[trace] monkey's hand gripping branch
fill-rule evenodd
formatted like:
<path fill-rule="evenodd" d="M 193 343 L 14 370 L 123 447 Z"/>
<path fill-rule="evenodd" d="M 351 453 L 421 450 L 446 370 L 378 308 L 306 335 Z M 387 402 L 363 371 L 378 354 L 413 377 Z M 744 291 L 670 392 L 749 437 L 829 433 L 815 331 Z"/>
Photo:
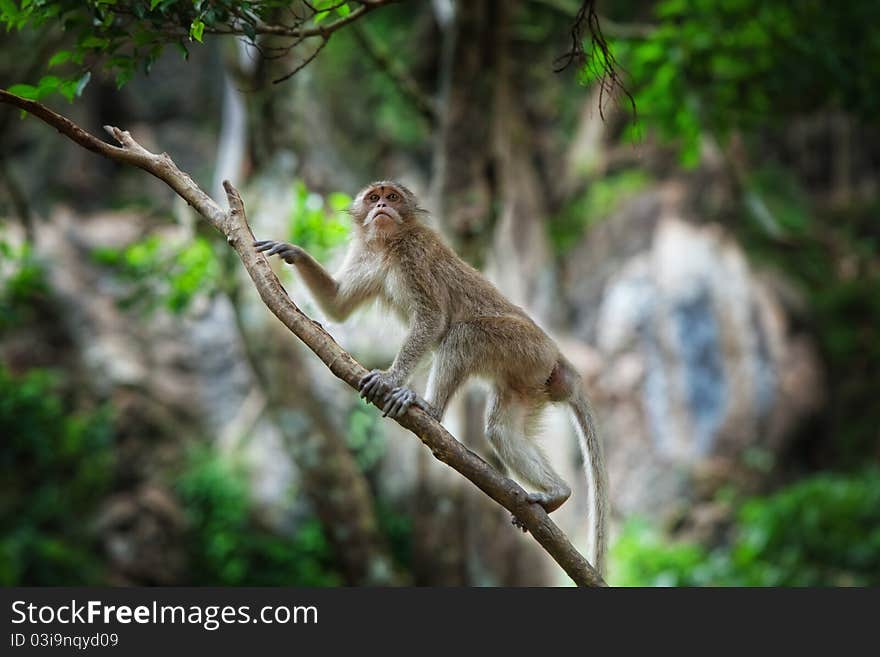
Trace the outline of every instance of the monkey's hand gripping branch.
<path fill-rule="evenodd" d="M 137 166 L 163 181 L 192 206 L 206 221 L 223 234 L 239 256 L 265 305 L 343 381 L 355 390 L 368 371 L 336 343 L 320 324 L 306 316 L 289 297 L 263 254 L 256 251 L 241 196 L 228 181 L 224 182 L 229 210 L 224 210 L 164 153 L 155 154 L 142 147 L 127 132 L 111 126 L 104 127 L 120 145 L 114 146 L 97 138 L 42 104 L 0 90 L 0 102 L 20 108 L 39 118 L 81 146 L 113 160 Z M 403 416 L 393 419 L 421 439 L 435 457 L 456 470 L 498 503 L 510 511 L 579 586 L 604 586 L 605 582 L 538 504 L 529 504 L 527 493 L 513 481 L 504 476 L 457 440 L 434 418 L 417 405 L 412 405 Z"/>

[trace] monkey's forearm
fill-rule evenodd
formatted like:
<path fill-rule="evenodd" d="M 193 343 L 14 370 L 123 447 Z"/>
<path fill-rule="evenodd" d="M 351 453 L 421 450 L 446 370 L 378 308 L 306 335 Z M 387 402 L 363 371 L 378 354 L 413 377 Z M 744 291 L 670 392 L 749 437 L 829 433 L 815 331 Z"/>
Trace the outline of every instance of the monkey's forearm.
<path fill-rule="evenodd" d="M 419 397 L 411 390 L 404 387 L 413 370 L 429 349 L 435 345 L 442 334 L 445 323 L 436 315 L 415 315 L 412 327 L 403 345 L 388 371 L 374 370 L 362 379 L 359 386 L 363 398 L 380 406 L 385 416 L 401 417 L 414 403 L 433 415 L 437 415 L 430 405 Z"/>
<path fill-rule="evenodd" d="M 309 254 L 304 249 L 294 263 L 301 277 L 308 287 L 313 296 L 325 312 L 332 315 L 336 314 L 329 309 L 336 309 L 339 286 L 336 280 Z"/>
<path fill-rule="evenodd" d="M 343 321 L 358 306 L 376 294 L 375 281 L 368 277 L 355 277 L 351 267 L 344 268 L 336 280 L 309 253 L 299 246 L 273 240 L 259 240 L 254 242 L 256 250 L 269 256 L 277 255 L 289 264 L 295 265 L 313 296 L 324 312 L 334 320 Z"/>
<path fill-rule="evenodd" d="M 302 257 L 298 258 L 295 263 L 298 271 L 313 296 L 325 314 L 335 321 L 344 321 L 365 299 L 367 295 L 361 289 L 347 289 L 342 280 L 336 280 L 309 254 L 303 250 Z"/>
<path fill-rule="evenodd" d="M 417 365 L 428 352 L 437 342 L 443 330 L 443 322 L 437 318 L 417 318 L 412 327 L 388 372 L 389 376 L 396 385 L 403 385 L 408 379 Z"/>

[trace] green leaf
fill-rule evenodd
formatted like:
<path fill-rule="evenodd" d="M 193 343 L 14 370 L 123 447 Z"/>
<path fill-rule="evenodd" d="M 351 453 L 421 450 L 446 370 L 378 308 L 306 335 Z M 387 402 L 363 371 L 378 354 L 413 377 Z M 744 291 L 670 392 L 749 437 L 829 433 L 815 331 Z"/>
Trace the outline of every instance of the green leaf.
<path fill-rule="evenodd" d="M 134 71 L 132 68 L 127 68 L 117 72 L 115 79 L 118 90 L 123 87 L 133 77 Z"/>
<path fill-rule="evenodd" d="M 41 93 L 46 93 L 54 90 L 60 85 L 61 81 L 59 77 L 52 75 L 48 76 L 45 76 L 41 78 L 38 84 L 38 88 Z"/>
<path fill-rule="evenodd" d="M 79 44 L 79 46 L 84 49 L 106 49 L 110 43 L 109 39 L 91 35 L 83 39 Z"/>
<path fill-rule="evenodd" d="M 50 59 L 48 63 L 48 69 L 65 63 L 71 59 L 72 55 L 71 51 L 65 50 L 61 50 L 53 55 Z"/>
<path fill-rule="evenodd" d="M 329 15 L 330 11 L 323 11 L 315 14 L 313 21 L 316 26 L 325 19 Z"/>
<path fill-rule="evenodd" d="M 10 22 L 19 16 L 19 11 L 15 3 L 10 0 L 0 0 L 0 20 Z"/>
<path fill-rule="evenodd" d="M 17 84 L 8 88 L 7 91 L 12 94 L 19 96 L 23 98 L 35 100 L 39 97 L 39 91 L 37 87 L 27 84 Z"/>
<path fill-rule="evenodd" d="M 336 9 L 337 13 L 341 16 L 344 17 L 348 16 L 351 12 L 350 8 L 347 3 L 342 5 Z"/>
<path fill-rule="evenodd" d="M 58 91 L 61 95 L 65 97 L 69 102 L 73 101 L 76 95 L 76 89 L 77 83 L 73 80 L 64 81 L 59 87 Z"/>
<path fill-rule="evenodd" d="M 199 19 L 195 19 L 191 24 L 189 33 L 190 37 L 201 43 L 205 27 L 205 25 L 203 21 Z"/>

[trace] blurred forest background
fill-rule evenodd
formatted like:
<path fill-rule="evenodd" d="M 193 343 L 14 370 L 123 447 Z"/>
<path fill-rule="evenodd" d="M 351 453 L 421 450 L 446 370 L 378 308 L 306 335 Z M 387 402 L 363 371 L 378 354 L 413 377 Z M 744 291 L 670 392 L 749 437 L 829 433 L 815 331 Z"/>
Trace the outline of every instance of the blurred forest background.
<path fill-rule="evenodd" d="M 332 266 L 347 238 L 349 197 L 373 178 L 398 178 L 416 191 L 451 244 L 550 331 L 583 374 L 600 418 L 609 463 L 613 524 L 609 583 L 619 585 L 880 585 L 880 125 L 880 3 L 759 0 L 601 0 L 596 7 L 608 54 L 582 33 L 587 58 L 565 67 L 578 0 L 414 0 L 395 2 L 209 2 L 182 0 L 0 0 L 0 87 L 47 103 L 97 135 L 105 123 L 129 130 L 148 149 L 167 152 L 219 201 L 224 177 L 240 186 L 256 236 L 297 242 Z M 263 306 L 231 249 L 161 183 L 141 171 L 109 162 L 69 142 L 41 122 L 5 105 L 0 108 L 0 584 L 441 585 L 539 585 L 571 583 L 533 540 L 510 527 L 509 515 L 334 378 Z M 276 267 L 294 300 L 368 368 L 388 365 L 403 334 L 380 310 L 366 310 L 344 325 L 326 322 L 289 269 Z M 578 451 L 566 417 L 547 416 L 542 441 L 576 492 L 554 517 L 579 548 L 587 548 L 587 509 Z M 459 395 L 444 421 L 455 436 L 484 455 L 482 388 L 477 384 Z M 258 29 L 262 25 L 331 26 L 348 23 L 302 42 Z M 612 56 L 636 107 L 601 72 Z"/>

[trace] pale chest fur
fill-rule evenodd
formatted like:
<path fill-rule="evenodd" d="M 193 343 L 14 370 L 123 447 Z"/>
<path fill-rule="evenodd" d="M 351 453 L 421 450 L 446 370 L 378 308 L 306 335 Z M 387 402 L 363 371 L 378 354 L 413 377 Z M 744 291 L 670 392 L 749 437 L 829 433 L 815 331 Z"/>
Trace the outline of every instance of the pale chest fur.
<path fill-rule="evenodd" d="M 340 277 L 346 287 L 345 293 L 357 289 L 362 290 L 370 296 L 378 296 L 381 301 L 405 321 L 409 319 L 413 308 L 411 291 L 405 283 L 402 275 L 378 245 L 365 240 L 365 242 L 357 245 L 349 253 L 343 268 L 344 272 Z"/>
<path fill-rule="evenodd" d="M 411 314 L 414 306 L 410 287 L 406 284 L 402 275 L 396 267 L 391 266 L 379 273 L 384 277 L 383 282 L 382 295 L 385 302 L 397 313 L 407 319 Z"/>

